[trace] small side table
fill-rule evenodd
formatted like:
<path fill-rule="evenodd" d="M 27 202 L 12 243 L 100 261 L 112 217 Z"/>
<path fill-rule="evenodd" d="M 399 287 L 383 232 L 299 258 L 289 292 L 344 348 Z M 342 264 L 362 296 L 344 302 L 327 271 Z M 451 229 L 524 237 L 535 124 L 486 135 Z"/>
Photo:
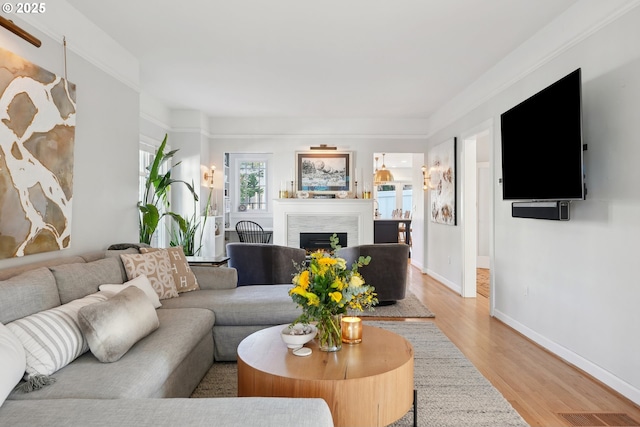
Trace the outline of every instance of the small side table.
<path fill-rule="evenodd" d="M 196 266 L 194 265 L 201 266 L 208 266 L 206 265 L 217 267 L 222 266 L 226 266 L 230 258 L 226 256 L 211 257 L 193 256 L 187 256 L 185 257 L 189 265 Z"/>

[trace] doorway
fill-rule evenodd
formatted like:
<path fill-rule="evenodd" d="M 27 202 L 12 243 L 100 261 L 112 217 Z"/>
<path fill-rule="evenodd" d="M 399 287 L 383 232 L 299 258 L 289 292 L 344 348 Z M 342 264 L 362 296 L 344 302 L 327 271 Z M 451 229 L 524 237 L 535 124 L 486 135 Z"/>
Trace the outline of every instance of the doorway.
<path fill-rule="evenodd" d="M 423 177 L 421 169 L 425 162 L 424 153 L 409 153 L 387 152 L 383 153 L 378 151 L 372 153 L 373 174 L 368 182 L 364 181 L 365 185 L 369 184 L 373 190 L 374 209 L 377 214 L 375 220 L 403 219 L 411 221 L 408 230 L 401 228 L 407 224 L 398 225 L 398 242 L 410 244 L 411 264 L 420 269 L 424 269 L 424 253 L 425 249 L 424 238 L 424 204 Z M 391 172 L 392 181 L 374 185 L 374 176 L 377 169 L 381 169 L 383 164 Z"/>
<path fill-rule="evenodd" d="M 477 167 L 476 170 L 477 183 L 476 187 L 477 195 L 477 271 L 476 279 L 477 289 L 477 294 L 482 297 L 489 298 L 490 294 L 490 280 L 491 274 L 490 267 L 489 244 L 490 214 L 490 204 L 491 196 L 490 194 L 491 184 L 489 161 L 483 161 L 489 156 L 488 143 L 488 132 L 478 136 L 476 140 Z"/>
<path fill-rule="evenodd" d="M 462 134 L 462 210 L 463 266 L 462 296 L 472 298 L 477 296 L 478 288 L 477 284 L 479 268 L 486 269 L 490 275 L 492 239 L 491 238 L 493 194 L 491 190 L 492 175 L 491 170 L 491 150 L 493 138 L 493 120 L 489 120 L 479 125 Z M 491 282 L 489 277 L 489 285 L 486 293 L 489 298 L 491 311 L 493 307 L 492 301 Z"/>

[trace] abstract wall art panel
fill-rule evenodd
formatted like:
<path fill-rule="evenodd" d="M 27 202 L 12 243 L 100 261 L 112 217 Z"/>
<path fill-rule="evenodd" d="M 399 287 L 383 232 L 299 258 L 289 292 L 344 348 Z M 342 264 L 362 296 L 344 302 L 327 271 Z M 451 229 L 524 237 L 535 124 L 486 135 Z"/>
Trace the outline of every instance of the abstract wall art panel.
<path fill-rule="evenodd" d="M 437 223 L 449 225 L 456 225 L 456 138 L 453 138 L 436 146 L 429 151 L 429 174 L 432 187 L 430 193 L 431 221 Z"/>
<path fill-rule="evenodd" d="M 75 85 L 60 77 L 10 52 L 0 48 L 0 259 L 58 250 L 69 247 L 70 241 L 73 186 L 74 147 L 76 110 L 76 100 Z"/>

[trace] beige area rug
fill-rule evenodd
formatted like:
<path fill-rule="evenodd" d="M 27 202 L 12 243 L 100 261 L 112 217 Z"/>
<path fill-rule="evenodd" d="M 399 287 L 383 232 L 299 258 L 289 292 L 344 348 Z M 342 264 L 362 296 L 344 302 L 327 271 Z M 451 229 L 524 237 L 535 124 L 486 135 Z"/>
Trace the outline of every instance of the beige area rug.
<path fill-rule="evenodd" d="M 387 329 L 404 336 L 411 342 L 414 348 L 414 385 L 417 391 L 417 425 L 424 426 L 460 427 L 528 426 L 526 423 L 507 401 L 440 330 L 433 322 L 367 321 L 367 324 Z M 237 396 L 237 363 L 215 363 L 190 397 L 196 398 Z M 413 409 L 391 426 L 397 427 L 413 426 Z"/>
<path fill-rule="evenodd" d="M 401 318 L 432 318 L 436 315 L 428 308 L 411 292 L 407 291 L 405 299 L 399 301 L 392 305 L 382 306 L 376 306 L 373 311 L 365 311 L 357 315 L 360 317 L 378 317 Z"/>
<path fill-rule="evenodd" d="M 489 294 L 490 284 L 489 286 L 490 278 L 490 269 L 478 268 L 477 271 L 477 293 L 485 297 L 489 298 Z"/>

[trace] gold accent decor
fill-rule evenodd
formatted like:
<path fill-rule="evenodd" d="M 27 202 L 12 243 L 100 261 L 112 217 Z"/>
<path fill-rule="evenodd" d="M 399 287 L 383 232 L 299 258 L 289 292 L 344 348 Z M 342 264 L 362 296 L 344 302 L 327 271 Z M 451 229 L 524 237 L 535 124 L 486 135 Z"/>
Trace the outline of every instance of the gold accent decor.
<path fill-rule="evenodd" d="M 384 160 L 385 153 L 382 154 L 383 158 L 383 163 L 381 169 L 377 170 L 374 177 L 374 183 L 377 184 L 383 184 L 385 183 L 394 181 L 393 175 L 391 173 L 386 167 Z"/>

